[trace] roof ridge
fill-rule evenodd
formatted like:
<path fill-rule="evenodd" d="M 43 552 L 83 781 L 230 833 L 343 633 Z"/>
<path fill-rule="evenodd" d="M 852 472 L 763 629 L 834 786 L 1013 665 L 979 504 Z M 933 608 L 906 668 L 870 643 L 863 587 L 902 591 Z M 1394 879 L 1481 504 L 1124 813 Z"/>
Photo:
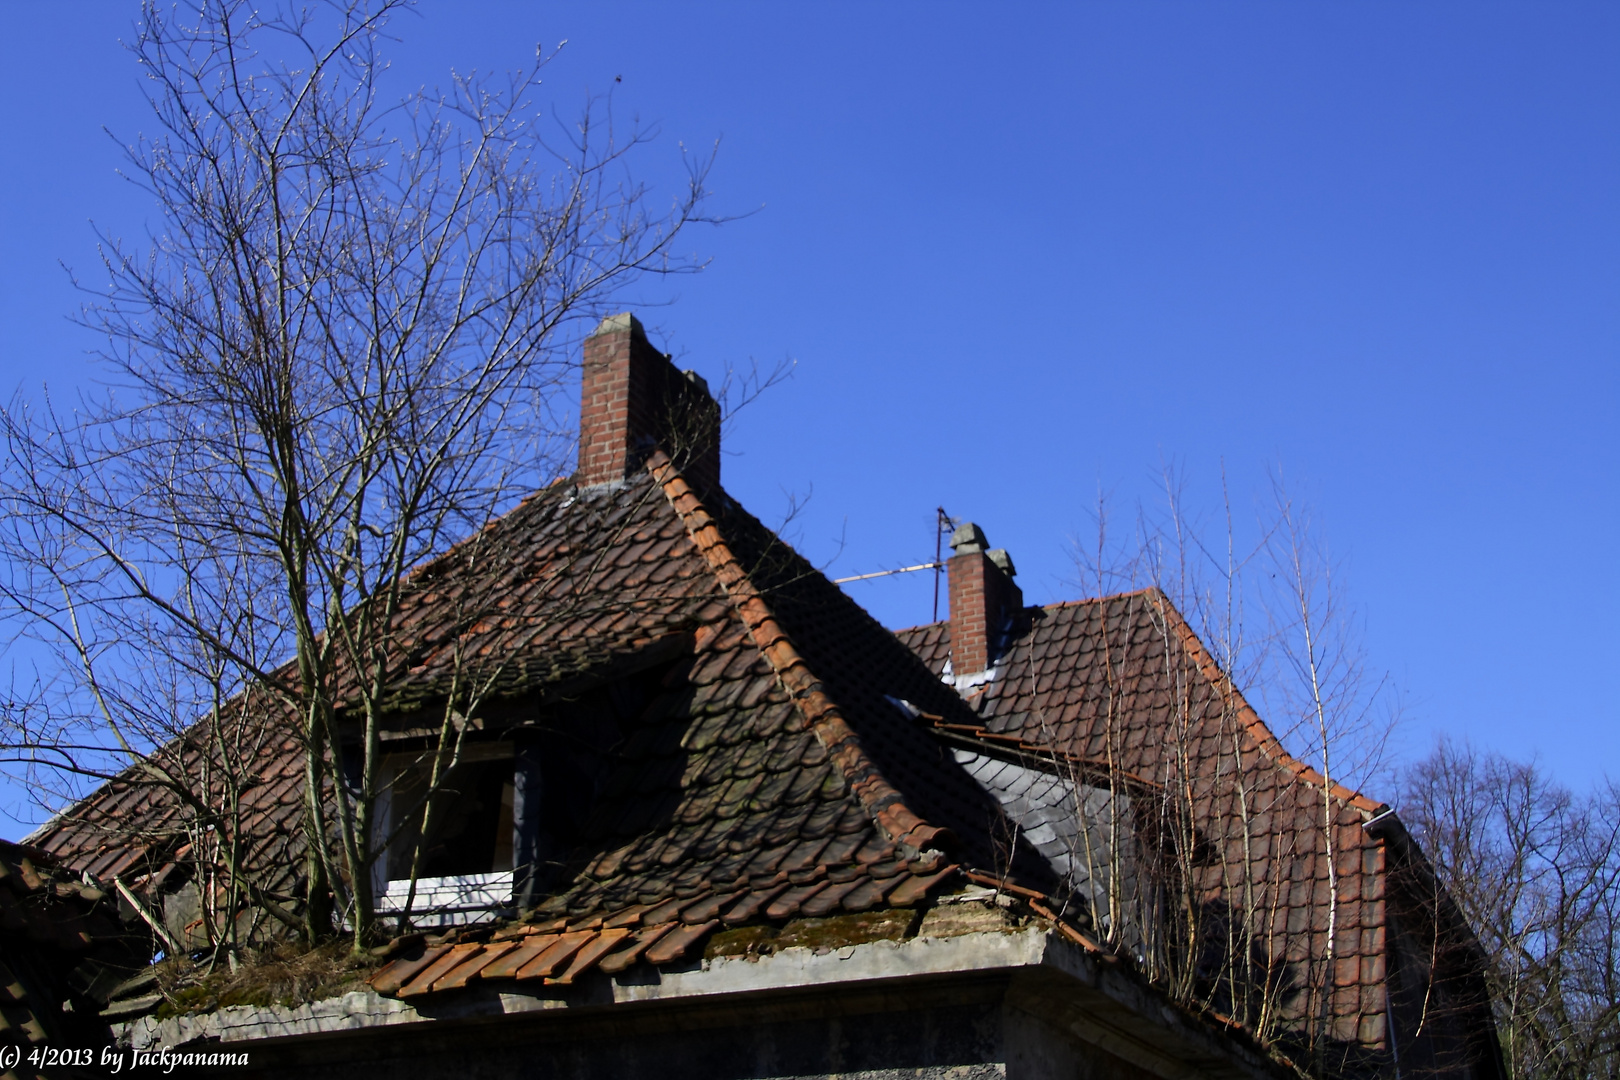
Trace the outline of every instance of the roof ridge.
<path fill-rule="evenodd" d="M 1136 589 L 1099 596 L 1085 597 L 1042 605 L 1035 605 L 1044 610 L 1060 609 L 1126 599 L 1150 593 L 1162 592 L 1157 586 L 1149 585 Z"/>
<path fill-rule="evenodd" d="M 1034 604 L 1026 605 L 1020 610 L 1025 611 L 1036 610 L 1049 611 L 1094 604 L 1129 598 L 1155 591 L 1156 586 L 1146 586 L 1139 589 L 1102 596 L 1081 598 L 1044 604 Z M 897 636 L 926 630 L 936 627 L 950 627 L 950 618 L 895 629 L 890 631 Z"/>
<path fill-rule="evenodd" d="M 1170 622 L 1184 649 L 1192 657 L 1202 673 L 1216 686 L 1225 685 L 1226 691 L 1233 695 L 1238 705 L 1239 718 L 1245 729 L 1256 741 L 1257 747 L 1279 765 L 1313 786 L 1322 787 L 1338 800 L 1366 814 L 1373 815 L 1383 811 L 1388 806 L 1327 777 L 1290 753 L 1248 701 L 1234 681 L 1227 676 L 1180 612 L 1161 589 L 1151 587 L 1140 591 L 1155 593 L 1171 617 Z"/>
<path fill-rule="evenodd" d="M 906 805 L 902 793 L 884 776 L 862 746 L 859 737 L 817 678 L 720 532 L 718 523 L 667 455 L 658 450 L 645 465 L 663 491 L 753 639 L 805 721 L 837 765 L 872 821 L 893 841 L 924 851 L 950 836 L 949 830 L 927 823 Z"/>

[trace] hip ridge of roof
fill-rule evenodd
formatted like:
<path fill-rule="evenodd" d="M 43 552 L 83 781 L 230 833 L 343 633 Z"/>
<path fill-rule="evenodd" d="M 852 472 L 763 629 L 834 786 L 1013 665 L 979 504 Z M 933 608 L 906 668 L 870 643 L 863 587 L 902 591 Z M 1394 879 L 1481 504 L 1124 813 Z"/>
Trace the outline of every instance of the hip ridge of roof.
<path fill-rule="evenodd" d="M 949 830 L 929 824 L 907 806 L 902 794 L 882 773 L 862 745 L 857 734 L 789 636 L 720 531 L 719 524 L 667 455 L 658 450 L 645 463 L 679 517 L 754 641 L 806 723 L 836 763 L 871 820 L 891 840 L 920 852 L 954 840 Z"/>

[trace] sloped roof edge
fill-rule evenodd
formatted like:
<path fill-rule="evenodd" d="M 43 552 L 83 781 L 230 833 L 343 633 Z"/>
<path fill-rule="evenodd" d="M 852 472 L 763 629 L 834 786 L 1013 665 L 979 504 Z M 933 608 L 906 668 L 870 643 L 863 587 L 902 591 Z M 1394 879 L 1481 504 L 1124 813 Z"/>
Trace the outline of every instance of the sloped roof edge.
<path fill-rule="evenodd" d="M 1234 682 L 1229 678 L 1169 597 L 1156 585 L 1098 597 L 1032 606 L 1025 608 L 1051 612 L 1140 597 L 1150 599 L 1164 609 L 1168 626 L 1200 672 L 1218 692 L 1230 694 L 1237 707 L 1238 718 L 1263 754 L 1275 764 L 1309 785 L 1327 790 L 1332 797 L 1366 816 L 1368 820 L 1388 810 L 1388 805 L 1370 798 L 1338 782 L 1327 779 L 1319 771 L 1295 757 L 1285 748 Z M 935 627 L 950 629 L 949 619 L 896 630 L 895 634 L 904 640 Z"/>
<path fill-rule="evenodd" d="M 1224 672 L 1170 599 L 1156 586 L 1141 591 L 1154 595 L 1166 612 L 1166 617 L 1182 646 L 1211 684 L 1230 694 L 1237 705 L 1240 720 L 1261 751 L 1307 784 L 1326 790 L 1331 796 L 1366 815 L 1368 820 L 1390 809 L 1386 804 L 1375 801 L 1329 778 L 1289 753 L 1232 680 Z"/>
<path fill-rule="evenodd" d="M 928 823 L 908 807 L 901 792 L 885 778 L 862 746 L 858 736 L 781 625 L 765 599 L 722 536 L 718 524 L 666 454 L 658 450 L 646 465 L 681 519 L 690 536 L 804 720 L 840 768 L 863 807 L 890 839 L 920 851 L 951 842 L 950 831 Z"/>

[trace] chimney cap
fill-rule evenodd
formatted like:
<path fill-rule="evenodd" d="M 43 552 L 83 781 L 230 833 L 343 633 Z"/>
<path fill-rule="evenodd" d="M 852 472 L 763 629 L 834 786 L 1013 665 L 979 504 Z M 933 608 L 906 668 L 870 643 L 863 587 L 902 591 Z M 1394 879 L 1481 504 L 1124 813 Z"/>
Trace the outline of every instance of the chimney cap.
<path fill-rule="evenodd" d="M 982 529 L 973 522 L 965 522 L 955 529 L 950 539 L 950 545 L 957 556 L 985 552 L 988 541 Z"/>
<path fill-rule="evenodd" d="M 1000 569 L 1008 578 L 1016 577 L 1016 570 L 1009 554 L 1005 549 L 998 548 L 989 550 L 986 554 L 990 561 Z"/>
<path fill-rule="evenodd" d="M 594 337 L 614 333 L 629 331 L 633 336 L 646 340 L 645 330 L 639 320 L 631 313 L 627 311 L 604 318 L 589 336 Z"/>

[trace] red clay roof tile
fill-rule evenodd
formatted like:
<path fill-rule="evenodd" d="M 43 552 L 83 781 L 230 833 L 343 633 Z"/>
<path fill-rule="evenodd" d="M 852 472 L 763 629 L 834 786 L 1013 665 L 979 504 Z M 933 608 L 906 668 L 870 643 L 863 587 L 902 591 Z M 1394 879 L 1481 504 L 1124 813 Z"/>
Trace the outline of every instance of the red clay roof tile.
<path fill-rule="evenodd" d="M 666 964 L 685 955 L 687 951 L 719 926 L 718 920 L 714 920 L 701 924 L 679 926 L 662 936 L 647 949 L 644 955 L 647 962 L 655 965 Z"/>
<path fill-rule="evenodd" d="M 679 925 L 672 922 L 646 927 L 636 932 L 618 951 L 609 954 L 599 962 L 598 967 L 610 975 L 626 969 L 639 961 L 646 950 L 661 938 Z"/>
<path fill-rule="evenodd" d="M 580 930 L 566 933 L 549 938 L 546 947 L 540 951 L 521 968 L 516 971 L 515 976 L 520 981 L 551 976 L 567 963 L 577 953 L 598 936 L 598 932 L 594 930 Z"/>
<path fill-rule="evenodd" d="M 433 959 L 417 968 L 395 993 L 402 997 L 414 997 L 418 994 L 426 994 L 441 976 L 447 974 L 483 946 L 468 943 L 467 946 L 452 946 L 437 951 Z"/>

